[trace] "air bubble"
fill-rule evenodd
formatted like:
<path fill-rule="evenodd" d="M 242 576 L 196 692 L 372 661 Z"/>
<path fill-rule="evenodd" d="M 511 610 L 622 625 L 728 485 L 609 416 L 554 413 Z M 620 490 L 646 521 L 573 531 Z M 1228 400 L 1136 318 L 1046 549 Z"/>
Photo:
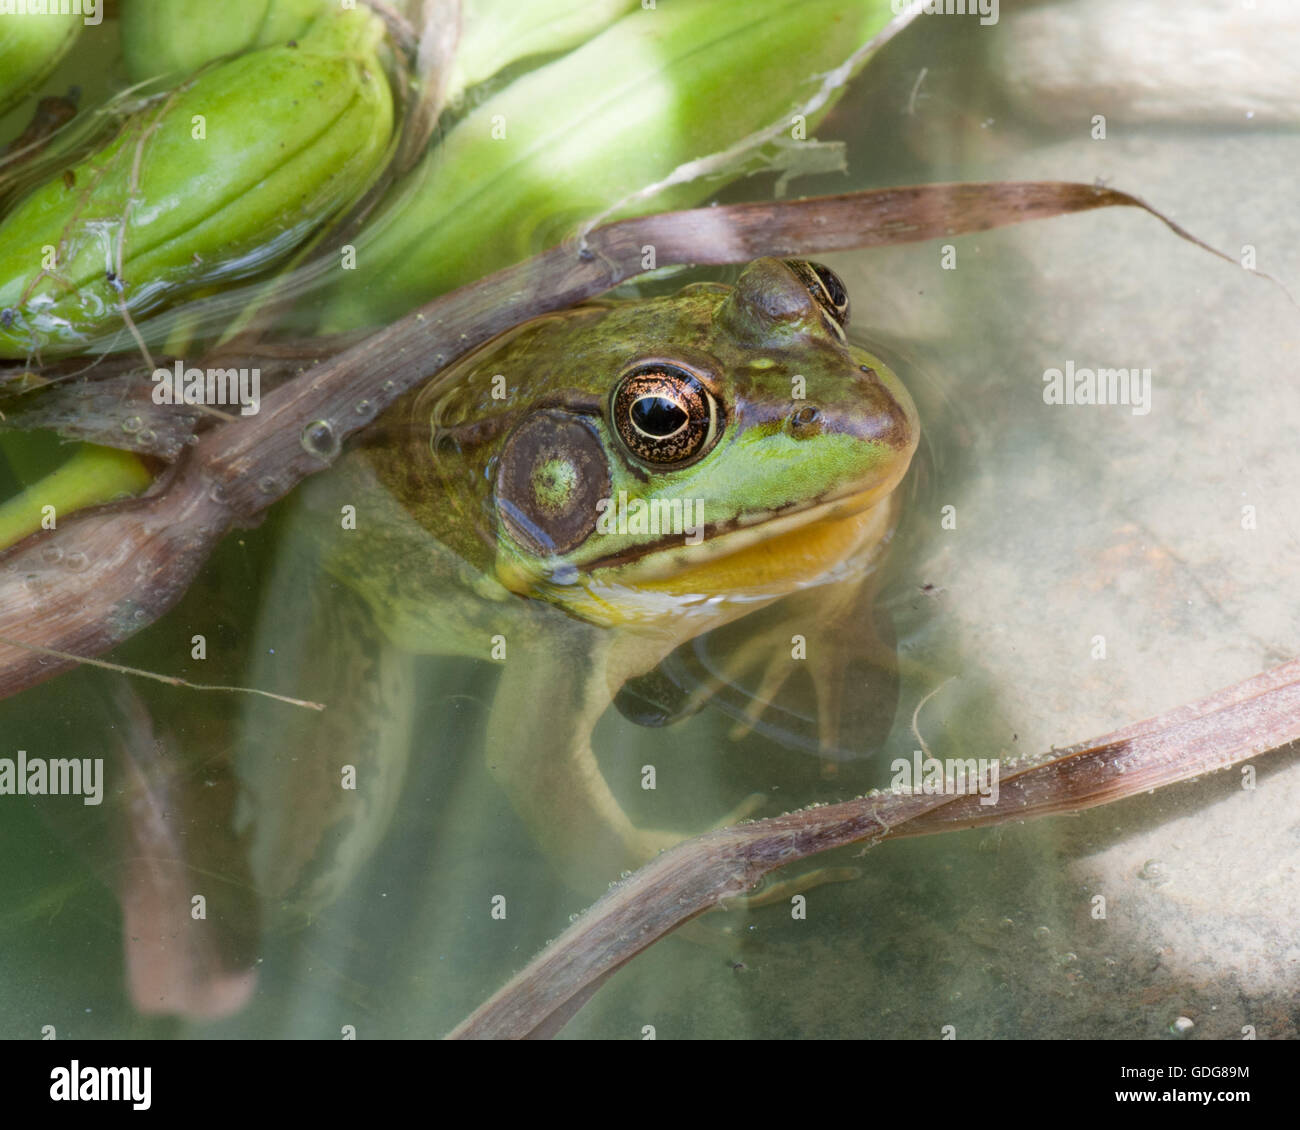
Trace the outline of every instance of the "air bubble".
<path fill-rule="evenodd" d="M 1159 861 L 1155 859 L 1148 859 L 1138 873 L 1138 878 L 1155 885 L 1161 885 L 1169 880 L 1169 875 L 1165 866 Z"/>
<path fill-rule="evenodd" d="M 303 449 L 317 458 L 328 461 L 334 458 L 340 450 L 340 444 L 337 433 L 329 420 L 320 419 L 311 422 L 303 428 L 300 439 Z"/>
<path fill-rule="evenodd" d="M 61 547 L 54 545 L 48 545 L 43 548 L 41 552 L 42 560 L 46 563 L 52 565 L 56 565 L 63 561 L 64 555 L 64 551 Z"/>
<path fill-rule="evenodd" d="M 79 551 L 75 551 L 66 555 L 65 566 L 69 571 L 76 572 L 84 571 L 89 565 L 89 559 L 85 553 Z"/>
<path fill-rule="evenodd" d="M 121 422 L 121 430 L 130 435 L 134 435 L 138 433 L 143 429 L 144 423 L 141 417 L 137 416 L 131 416 Z"/>

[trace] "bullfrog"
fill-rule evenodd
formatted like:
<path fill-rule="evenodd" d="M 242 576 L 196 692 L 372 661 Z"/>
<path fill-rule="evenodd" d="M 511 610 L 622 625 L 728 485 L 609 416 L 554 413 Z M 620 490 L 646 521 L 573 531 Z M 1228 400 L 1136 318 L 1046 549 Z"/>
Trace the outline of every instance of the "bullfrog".
<path fill-rule="evenodd" d="M 696 283 L 663 297 L 600 300 L 525 323 L 478 349 L 398 401 L 330 471 L 303 485 L 292 518 L 304 549 L 281 562 L 264 607 L 266 646 L 250 677 L 254 685 L 326 703 L 326 711 L 308 718 L 279 704 L 254 700 L 245 708 L 242 823 L 250 838 L 254 870 L 267 894 L 308 912 L 329 902 L 375 849 L 401 789 L 421 687 L 419 656 L 442 655 L 493 661 L 501 668 L 482 739 L 490 773 L 566 883 L 590 893 L 700 829 L 634 822 L 620 806 L 596 760 L 591 738 L 597 722 L 625 688 L 650 675 L 680 644 L 780 602 L 791 611 L 731 657 L 773 687 L 791 667 L 791 631 L 834 622 L 863 594 L 896 522 L 897 493 L 919 441 L 918 413 L 902 382 L 881 358 L 848 340 L 848 291 L 834 272 L 819 263 L 763 258 L 746 265 L 733 284 Z M 754 801 L 742 798 L 720 825 L 754 811 Z M 304 631 L 286 643 L 285 608 Z"/>

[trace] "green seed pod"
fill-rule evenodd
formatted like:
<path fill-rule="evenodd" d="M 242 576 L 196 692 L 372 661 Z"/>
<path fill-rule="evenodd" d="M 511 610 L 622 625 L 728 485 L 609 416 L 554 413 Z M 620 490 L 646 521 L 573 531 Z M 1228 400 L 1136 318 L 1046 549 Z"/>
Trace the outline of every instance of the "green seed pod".
<path fill-rule="evenodd" d="M 678 166 L 729 148 L 754 133 L 781 121 L 792 141 L 816 123 L 791 120 L 794 114 L 852 54 L 887 24 L 894 13 L 888 0 L 692 0 L 635 9 L 581 47 L 518 78 L 464 117 L 412 172 L 389 210 L 370 224 L 358 245 L 357 268 L 337 283 L 325 308 L 322 328 L 332 331 L 382 323 L 433 297 L 519 260 L 570 235 L 582 223 L 618 206 L 618 216 L 692 206 L 719 188 L 718 176 L 677 185 L 626 205 L 627 197 L 668 177 Z"/>
<path fill-rule="evenodd" d="M 356 9 L 322 19 L 298 45 L 264 48 L 218 65 L 127 120 L 118 136 L 102 150 L 35 189 L 0 223 L 0 357 L 68 355 L 123 327 L 122 307 L 134 319 L 202 288 L 256 274 L 286 255 L 368 185 L 381 167 L 393 129 L 392 95 L 375 55 L 383 27 L 367 10 Z"/>
<path fill-rule="evenodd" d="M 207 62 L 258 47 L 282 44 L 304 34 L 312 21 L 326 10 L 327 0 L 223 0 L 219 4 L 206 0 L 122 0 L 120 19 L 124 60 L 132 83 L 167 75 L 188 75 Z"/>
<path fill-rule="evenodd" d="M 72 46 L 80 32 L 86 17 L 81 14 L 36 13 L 23 11 L 0 14 L 0 115 L 6 113 L 49 74 Z"/>
<path fill-rule="evenodd" d="M 463 0 L 463 31 L 448 87 L 450 97 L 479 82 L 486 80 L 503 68 L 521 59 L 552 55 L 569 50 L 603 30 L 615 20 L 639 5 L 639 0 L 531 0 L 527 4 L 516 0 Z"/>

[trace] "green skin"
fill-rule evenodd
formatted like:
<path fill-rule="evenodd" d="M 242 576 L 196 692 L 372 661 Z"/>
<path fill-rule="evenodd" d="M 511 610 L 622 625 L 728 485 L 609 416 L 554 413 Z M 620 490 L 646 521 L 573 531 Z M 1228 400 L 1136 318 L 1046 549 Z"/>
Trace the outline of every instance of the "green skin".
<path fill-rule="evenodd" d="M 893 525 L 892 495 L 917 448 L 918 418 L 906 390 L 882 360 L 851 344 L 799 274 L 782 261 L 765 258 L 746 267 L 734 288 L 697 284 L 667 298 L 590 305 L 536 320 L 487 345 L 394 406 L 335 472 L 305 486 L 299 513 L 315 559 L 284 561 L 267 607 L 276 615 L 310 591 L 332 590 L 330 608 L 290 614 L 326 636 L 304 644 L 301 660 L 285 659 L 283 635 L 273 635 L 278 658 L 253 674 L 253 685 L 272 686 L 271 671 L 293 670 L 299 681 L 284 691 L 348 707 L 303 719 L 261 701 L 249 705 L 248 731 L 258 741 L 243 767 L 253 805 L 255 867 L 269 891 L 307 909 L 329 900 L 378 840 L 402 779 L 402 753 L 409 741 L 414 653 L 502 659 L 503 672 L 485 736 L 491 770 L 543 848 L 575 887 L 594 891 L 688 833 L 636 826 L 623 814 L 597 767 L 590 743 L 591 730 L 625 682 L 652 670 L 680 643 L 783 598 L 794 622 L 822 622 L 856 600 Z M 622 377 L 645 362 L 673 362 L 705 377 L 719 408 L 711 447 L 686 465 L 651 466 L 632 453 L 613 417 Z M 621 490 L 629 499 L 702 499 L 703 540 L 692 546 L 679 534 L 606 531 L 563 510 Z M 502 514 L 533 513 L 566 543 L 564 553 L 544 554 Z M 304 741 L 320 756 L 318 800 L 300 803 L 310 768 L 298 752 Z M 531 454 L 518 438 L 539 422 L 561 442 Z M 337 789 L 340 757 L 356 767 L 368 796 Z M 359 662 L 340 662 L 341 640 L 360 651 Z M 341 508 L 356 509 L 356 530 L 341 529 Z M 310 808 L 320 826 L 305 834 L 301 823 Z M 805 399 L 792 399 L 795 376 L 803 377 Z M 293 787 L 294 812 L 275 803 Z M 775 651 L 789 661 L 789 630 Z"/>

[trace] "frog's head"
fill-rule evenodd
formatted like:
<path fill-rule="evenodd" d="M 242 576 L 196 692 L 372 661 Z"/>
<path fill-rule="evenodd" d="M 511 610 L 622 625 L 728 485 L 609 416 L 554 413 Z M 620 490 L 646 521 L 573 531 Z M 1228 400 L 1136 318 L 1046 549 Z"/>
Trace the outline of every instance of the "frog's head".
<path fill-rule="evenodd" d="M 406 452 L 397 486 L 408 509 L 445 544 L 516 593 L 544 598 L 597 623 L 640 621 L 771 599 L 848 569 L 881 534 L 884 503 L 906 471 L 919 438 L 915 407 L 899 379 L 880 359 L 847 341 L 848 298 L 841 280 L 821 264 L 768 258 L 750 263 L 733 287 L 701 283 L 661 299 L 591 305 L 529 322 L 456 364 L 413 399 L 415 448 Z"/>

